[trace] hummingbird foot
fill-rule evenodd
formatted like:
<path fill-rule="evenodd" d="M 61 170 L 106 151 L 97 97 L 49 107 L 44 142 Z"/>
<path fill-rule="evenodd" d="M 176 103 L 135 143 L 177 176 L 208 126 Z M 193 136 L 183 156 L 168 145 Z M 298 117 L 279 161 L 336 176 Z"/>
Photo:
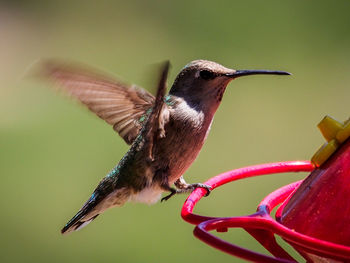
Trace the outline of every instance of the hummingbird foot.
<path fill-rule="evenodd" d="M 170 191 L 171 193 L 161 199 L 161 202 L 166 201 L 176 194 L 178 194 L 192 192 L 196 189 L 199 188 L 204 188 L 207 192 L 205 196 L 209 196 L 209 195 L 211 192 L 211 186 L 207 185 L 201 183 L 187 184 L 182 177 L 175 182 L 176 189 L 171 187 L 167 187 L 166 190 Z"/>
<path fill-rule="evenodd" d="M 197 188 L 204 188 L 207 192 L 205 196 L 207 196 L 210 194 L 212 186 L 211 188 L 211 186 L 200 183 L 188 184 L 184 179 L 182 175 L 178 180 L 174 183 L 177 189 L 182 192 L 191 192 L 195 190 Z"/>
<path fill-rule="evenodd" d="M 176 190 L 176 193 L 183 193 L 192 192 L 196 189 L 199 188 L 203 188 L 208 192 L 204 195 L 208 197 L 211 192 L 211 186 L 200 183 L 195 183 L 193 184 L 187 184 L 186 186 Z"/>

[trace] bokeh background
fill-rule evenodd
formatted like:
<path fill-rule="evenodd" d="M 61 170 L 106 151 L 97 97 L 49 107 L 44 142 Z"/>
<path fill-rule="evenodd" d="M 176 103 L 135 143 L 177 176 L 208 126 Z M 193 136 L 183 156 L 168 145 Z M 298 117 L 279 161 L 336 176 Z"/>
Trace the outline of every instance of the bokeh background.
<path fill-rule="evenodd" d="M 124 80 L 153 90 L 157 75 L 153 65 L 169 58 L 172 64 L 169 83 L 173 81 L 180 69 L 191 60 L 202 58 L 216 61 L 228 67 L 243 69 L 273 69 L 290 71 L 294 76 L 257 76 L 238 79 L 230 84 L 215 118 L 210 135 L 199 157 L 186 174 L 187 182 L 201 182 L 221 172 L 252 164 L 285 160 L 309 159 L 324 141 L 315 125 L 328 113 L 341 121 L 349 118 L 350 78 L 350 4 L 349 0 L 237 1 L 48 1 L 9 1 L 0 2 L 0 208 L 0 262 L 237 262 L 242 261 L 210 248 L 192 236 L 193 227 L 180 219 L 180 209 L 187 195 L 177 196 L 167 202 L 149 206 L 141 204 L 127 204 L 122 208 L 109 210 L 82 231 L 66 236 L 60 235 L 60 229 L 77 211 L 103 176 L 117 163 L 128 148 L 109 126 L 76 103 L 57 94 L 44 83 L 23 77 L 32 63 L 42 57 L 55 57 L 70 61 L 80 61 L 110 72 Z M 216 190 L 196 207 L 196 212 L 216 216 L 244 215 L 254 211 L 260 199 L 277 187 L 304 178 L 307 174 L 279 174 L 232 183 Z M 263 249 L 241 230 L 233 230 L 224 235 L 228 240 L 264 253 Z"/>

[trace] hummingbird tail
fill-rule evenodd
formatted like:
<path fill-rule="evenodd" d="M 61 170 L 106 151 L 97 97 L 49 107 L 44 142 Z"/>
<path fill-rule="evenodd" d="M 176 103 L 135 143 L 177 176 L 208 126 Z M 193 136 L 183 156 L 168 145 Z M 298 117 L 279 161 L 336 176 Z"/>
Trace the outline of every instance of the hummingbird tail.
<path fill-rule="evenodd" d="M 97 196 L 94 192 L 92 195 L 75 216 L 62 228 L 61 233 L 64 234 L 79 230 L 88 224 L 92 221 L 100 214 L 99 211 L 94 211 L 94 210 L 96 203 L 96 198 Z"/>
<path fill-rule="evenodd" d="M 107 179 L 103 179 L 99 186 L 95 190 L 88 200 L 73 218 L 65 225 L 61 231 L 62 234 L 64 234 L 78 230 L 84 227 L 96 218 L 100 214 L 110 207 L 119 206 L 123 205 L 130 197 L 130 189 L 126 187 L 114 189 L 112 184 L 106 185 L 105 181 L 111 178 L 106 176 Z"/>
<path fill-rule="evenodd" d="M 87 225 L 96 218 L 99 214 L 96 214 L 96 215 L 89 219 L 84 221 L 81 219 L 77 219 L 76 216 L 71 219 L 62 229 L 61 232 L 62 234 L 66 234 L 71 232 L 80 230 L 81 229 Z M 78 212 L 77 216 L 79 214 Z"/>

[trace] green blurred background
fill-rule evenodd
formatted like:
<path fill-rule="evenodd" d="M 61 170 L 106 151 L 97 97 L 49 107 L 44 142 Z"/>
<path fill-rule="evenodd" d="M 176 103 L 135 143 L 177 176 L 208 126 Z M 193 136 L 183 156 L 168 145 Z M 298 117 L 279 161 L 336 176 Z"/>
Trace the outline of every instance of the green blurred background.
<path fill-rule="evenodd" d="M 350 4 L 349 0 L 327 1 L 316 0 L 270 1 L 107 1 L 1 1 L 0 6 L 0 171 L 1 178 L 0 262 L 241 262 L 200 242 L 192 234 L 193 227 L 180 219 L 180 209 L 187 195 L 178 196 L 166 202 L 154 205 L 130 204 L 108 211 L 82 231 L 66 236 L 60 235 L 60 229 L 82 205 L 102 177 L 117 163 L 128 148 L 109 126 L 76 103 L 56 94 L 43 83 L 23 78 L 24 73 L 35 60 L 44 57 L 57 57 L 72 61 L 81 61 L 115 74 L 124 80 L 138 84 L 152 91 L 156 77 L 154 64 L 169 59 L 172 65 L 170 84 L 181 68 L 190 61 L 198 58 L 217 61 L 228 67 L 243 69 L 273 69 L 290 71 L 294 76 L 257 76 L 236 80 L 230 84 L 215 118 L 210 135 L 199 157 L 186 174 L 187 182 L 201 182 L 221 172 L 252 164 L 285 160 L 308 159 L 324 141 L 315 125 L 328 113 L 341 121 L 349 117 L 350 79 Z M 260 199 L 277 187 L 305 177 L 307 174 L 279 174 L 232 183 L 216 190 L 195 208 L 198 213 L 216 216 L 242 215 L 254 212 Z M 263 252 L 262 248 L 241 230 L 233 230 L 222 236 L 233 242 Z"/>

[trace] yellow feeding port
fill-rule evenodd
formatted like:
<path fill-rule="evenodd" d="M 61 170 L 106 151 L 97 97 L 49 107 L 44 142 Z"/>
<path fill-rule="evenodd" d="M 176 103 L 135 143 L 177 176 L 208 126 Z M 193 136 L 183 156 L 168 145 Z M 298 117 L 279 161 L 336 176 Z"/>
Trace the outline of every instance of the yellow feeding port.
<path fill-rule="evenodd" d="M 329 116 L 327 116 L 317 125 L 327 142 L 321 146 L 319 150 L 315 153 L 311 160 L 313 164 L 318 167 L 322 165 L 336 150 L 350 135 L 350 119 L 344 122 L 340 122 Z"/>

